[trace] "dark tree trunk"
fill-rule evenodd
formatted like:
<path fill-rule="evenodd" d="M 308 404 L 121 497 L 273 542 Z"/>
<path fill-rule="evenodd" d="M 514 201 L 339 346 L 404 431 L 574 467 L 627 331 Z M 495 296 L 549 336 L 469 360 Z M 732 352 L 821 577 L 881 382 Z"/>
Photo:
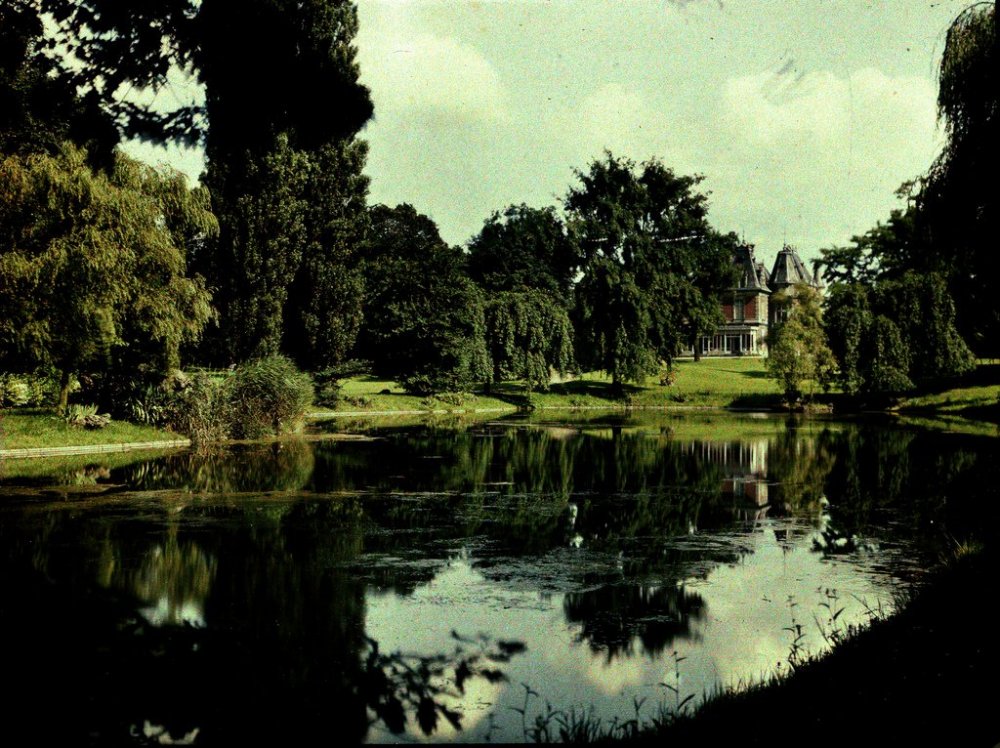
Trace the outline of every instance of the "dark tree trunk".
<path fill-rule="evenodd" d="M 65 370 L 61 373 L 60 380 L 60 387 L 58 409 L 60 413 L 65 413 L 68 407 L 68 400 L 71 383 L 71 373 Z"/>

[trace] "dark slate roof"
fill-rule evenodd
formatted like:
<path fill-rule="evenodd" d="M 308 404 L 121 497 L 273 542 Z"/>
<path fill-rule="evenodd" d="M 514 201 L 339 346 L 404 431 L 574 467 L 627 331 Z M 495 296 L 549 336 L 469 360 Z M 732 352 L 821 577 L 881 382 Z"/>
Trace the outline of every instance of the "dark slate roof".
<path fill-rule="evenodd" d="M 804 283 L 816 287 L 818 283 L 792 247 L 786 245 L 778 252 L 769 280 L 772 287 L 778 289 L 784 288 L 799 283 Z"/>
<path fill-rule="evenodd" d="M 763 263 L 759 262 L 755 263 L 755 267 L 759 281 L 764 287 L 768 287 L 770 283 L 770 277 Z"/>
<path fill-rule="evenodd" d="M 756 290 L 768 292 L 767 275 L 763 270 L 763 266 L 755 260 L 752 245 L 745 245 L 737 248 L 734 258 L 734 263 L 737 269 L 737 282 L 736 289 L 741 290 Z"/>

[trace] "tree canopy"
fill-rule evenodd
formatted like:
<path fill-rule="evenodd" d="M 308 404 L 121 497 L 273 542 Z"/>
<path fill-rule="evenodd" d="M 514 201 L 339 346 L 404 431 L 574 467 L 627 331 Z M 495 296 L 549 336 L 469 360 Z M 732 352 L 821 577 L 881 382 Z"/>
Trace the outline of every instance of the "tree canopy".
<path fill-rule="evenodd" d="M 974 3 L 958 16 L 948 30 L 940 66 L 938 104 L 947 137 L 944 148 L 923 178 L 903 184 L 897 194 L 908 201 L 905 208 L 893 211 L 888 221 L 853 239 L 849 246 L 823 249 L 820 264 L 828 281 L 835 283 L 860 283 L 870 287 L 887 281 L 900 282 L 909 272 L 938 276 L 946 281 L 945 292 L 953 299 L 957 332 L 981 355 L 1000 354 L 1000 276 L 996 272 L 996 190 L 991 188 L 991 166 L 996 160 L 997 129 L 996 124 L 997 94 L 995 63 L 995 3 Z"/>
<path fill-rule="evenodd" d="M 295 131 L 295 147 L 312 148 L 332 140 L 353 136 L 373 114 L 368 90 L 360 84 L 352 41 L 357 31 L 357 11 L 350 0 L 246 0 L 237 7 L 226 0 L 161 0 L 155 3 L 124 3 L 119 0 L 25 0 L 51 14 L 58 26 L 57 39 L 79 64 L 65 67 L 83 94 L 98 96 L 126 136 L 193 143 L 208 137 L 211 150 L 227 149 L 231 153 L 268 148 L 276 134 Z M 170 76 L 180 71 L 205 85 L 205 103 L 187 102 L 168 109 L 162 96 L 151 106 L 122 95 L 128 89 L 159 91 L 170 87 Z"/>
<path fill-rule="evenodd" d="M 577 349 L 581 365 L 604 369 L 616 383 L 640 379 L 656 371 L 661 360 L 669 363 L 691 340 L 693 334 L 720 320 L 719 294 L 734 283 L 732 258 L 736 237 L 719 235 L 707 222 L 708 197 L 696 191 L 701 176 L 679 176 L 654 159 L 637 166 L 633 161 L 606 153 L 603 159 L 594 161 L 586 172 L 576 172 L 581 185 L 570 190 L 565 202 L 570 231 L 583 257 L 583 276 L 577 285 Z"/>
<path fill-rule="evenodd" d="M 488 359 L 485 347 L 482 297 L 479 290 L 465 273 L 463 250 L 446 245 L 433 221 L 406 204 L 392 208 L 382 205 L 372 207 L 370 233 L 364 249 L 364 268 L 366 280 L 364 323 L 357 347 L 358 357 L 370 360 L 377 374 L 399 380 L 407 390 L 421 394 L 468 389 L 474 382 L 486 380 L 489 375 Z"/>
<path fill-rule="evenodd" d="M 911 388 L 915 382 L 967 373 L 974 365 L 974 357 L 955 326 L 955 307 L 942 275 L 905 273 L 899 280 L 882 280 L 870 286 L 858 284 L 838 284 L 830 290 L 824 321 L 832 349 L 839 363 L 839 379 L 847 393 L 892 393 Z"/>
<path fill-rule="evenodd" d="M 119 155 L 112 176 L 90 170 L 82 151 L 68 146 L 58 155 L 11 156 L 0 161 L 0 348 L 6 367 L 53 367 L 62 374 L 61 405 L 65 405 L 71 375 L 85 371 L 107 371 L 122 354 L 135 367 L 162 374 L 178 365 L 180 344 L 196 340 L 212 314 L 203 280 L 185 276 L 184 237 L 207 236 L 217 230 L 204 190 L 188 191 L 179 175 L 159 172 Z"/>
<path fill-rule="evenodd" d="M 4 3 L 0 7 L 0 153 L 8 154 L 47 153 L 56 155 L 67 140 L 85 148 L 92 164 L 108 169 L 113 165 L 112 151 L 118 140 L 118 134 L 112 122 L 102 109 L 96 97 L 79 97 L 67 74 L 45 53 L 51 43 L 45 40 L 43 25 L 36 9 L 26 2 Z"/>
<path fill-rule="evenodd" d="M 768 333 L 768 357 L 766 363 L 769 375 L 780 382 L 787 402 L 793 406 L 809 393 L 806 388 L 819 384 L 824 386 L 831 380 L 836 361 L 828 345 L 822 322 L 821 298 L 817 290 L 805 284 L 799 284 L 778 293 L 774 301 L 790 305 L 790 313 L 786 320 L 772 326 Z"/>
<path fill-rule="evenodd" d="M 992 169 L 997 160 L 997 114 L 998 92 L 996 69 L 995 3 L 977 2 L 961 13 L 948 29 L 939 72 L 938 108 L 948 136 L 944 149 L 921 183 L 916 197 L 917 225 L 931 248 L 924 263 L 912 264 L 913 270 L 941 272 L 945 277 L 956 304 L 958 328 L 981 355 L 1000 354 L 1000 276 L 996 273 L 997 197 Z"/>
<path fill-rule="evenodd" d="M 482 230 L 469 244 L 468 271 L 473 280 L 487 291 L 519 291 L 530 289 L 545 291 L 568 303 L 580 261 L 578 250 L 553 207 L 536 209 L 522 204 L 508 207 L 503 213 L 494 213 L 485 223 Z"/>
<path fill-rule="evenodd" d="M 523 380 L 528 389 L 548 389 L 552 371 L 565 374 L 573 364 L 573 328 L 565 307 L 551 294 L 538 290 L 496 292 L 488 298 L 485 304 L 485 339 L 492 370 L 491 381 Z"/>

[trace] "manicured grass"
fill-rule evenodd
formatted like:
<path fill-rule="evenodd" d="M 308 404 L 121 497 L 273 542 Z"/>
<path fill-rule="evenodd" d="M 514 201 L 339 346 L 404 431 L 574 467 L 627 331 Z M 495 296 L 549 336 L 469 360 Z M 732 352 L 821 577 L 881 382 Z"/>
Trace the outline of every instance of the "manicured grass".
<path fill-rule="evenodd" d="M 1000 397 L 1000 384 L 993 384 L 954 388 L 941 392 L 904 399 L 900 404 L 900 410 L 932 410 L 943 413 L 956 414 L 971 408 L 987 408 L 996 406 Z"/>
<path fill-rule="evenodd" d="M 657 408 L 686 407 L 776 407 L 780 405 L 780 390 L 777 383 L 767 377 L 762 358 L 747 358 L 704 359 L 699 362 L 681 361 L 676 364 L 676 380 L 671 386 L 661 386 L 654 377 L 641 384 L 627 383 L 621 392 L 616 392 L 609 377 L 597 371 L 552 384 L 548 391 L 527 392 L 520 383 L 504 383 L 493 387 L 490 393 L 480 392 L 456 396 L 448 395 L 427 398 L 406 394 L 396 383 L 371 377 L 356 377 L 344 382 L 337 410 L 355 412 L 420 411 L 441 410 L 458 412 L 480 410 L 516 410 L 530 405 L 536 408 L 592 408 L 653 407 Z"/>
<path fill-rule="evenodd" d="M 138 425 L 121 421 L 113 421 L 103 429 L 89 430 L 68 424 L 60 417 L 50 412 L 33 410 L 29 411 L 7 411 L 0 413 L 0 449 L 42 448 L 175 440 L 183 437 L 176 434 L 152 427 Z"/>
<path fill-rule="evenodd" d="M 456 395 L 433 396 L 425 397 L 407 394 L 397 383 L 370 376 L 363 376 L 345 380 L 341 390 L 341 401 L 335 410 L 354 412 L 428 411 L 440 410 L 460 412 L 481 409 L 500 410 L 513 410 L 517 408 L 510 403 L 482 393 L 463 393 Z"/>

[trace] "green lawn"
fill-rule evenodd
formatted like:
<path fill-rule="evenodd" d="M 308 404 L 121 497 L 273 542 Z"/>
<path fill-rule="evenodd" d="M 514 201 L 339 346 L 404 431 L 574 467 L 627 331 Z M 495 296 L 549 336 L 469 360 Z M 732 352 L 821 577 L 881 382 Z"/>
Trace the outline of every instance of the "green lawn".
<path fill-rule="evenodd" d="M 0 413 L 0 449 L 42 448 L 176 440 L 181 436 L 160 429 L 115 420 L 103 429 L 91 430 L 69 425 L 60 416 L 38 409 L 27 411 L 7 411 Z"/>
<path fill-rule="evenodd" d="M 994 384 L 955 388 L 942 392 L 924 395 L 903 400 L 899 406 L 901 410 L 932 410 L 943 413 L 957 414 L 964 410 L 972 408 L 985 408 L 996 406 L 1000 397 L 1000 384 Z"/>
<path fill-rule="evenodd" d="M 763 358 L 705 358 L 701 362 L 683 361 L 676 363 L 676 381 L 671 386 L 661 386 L 654 377 L 641 385 L 626 384 L 624 398 L 614 392 L 609 378 L 600 373 L 592 372 L 552 385 L 547 392 L 531 392 L 530 403 L 537 408 L 575 408 L 590 407 L 619 408 L 629 405 L 636 407 L 672 407 L 685 406 L 708 407 L 773 407 L 780 404 L 780 388 L 766 376 Z M 529 396 L 521 384 L 510 383 L 494 386 L 492 392 L 424 398 L 406 394 L 396 383 L 371 377 L 358 377 L 346 381 L 341 392 L 343 399 L 336 410 L 353 412 L 418 411 L 441 410 L 458 412 L 476 410 L 514 410 L 527 404 Z"/>

